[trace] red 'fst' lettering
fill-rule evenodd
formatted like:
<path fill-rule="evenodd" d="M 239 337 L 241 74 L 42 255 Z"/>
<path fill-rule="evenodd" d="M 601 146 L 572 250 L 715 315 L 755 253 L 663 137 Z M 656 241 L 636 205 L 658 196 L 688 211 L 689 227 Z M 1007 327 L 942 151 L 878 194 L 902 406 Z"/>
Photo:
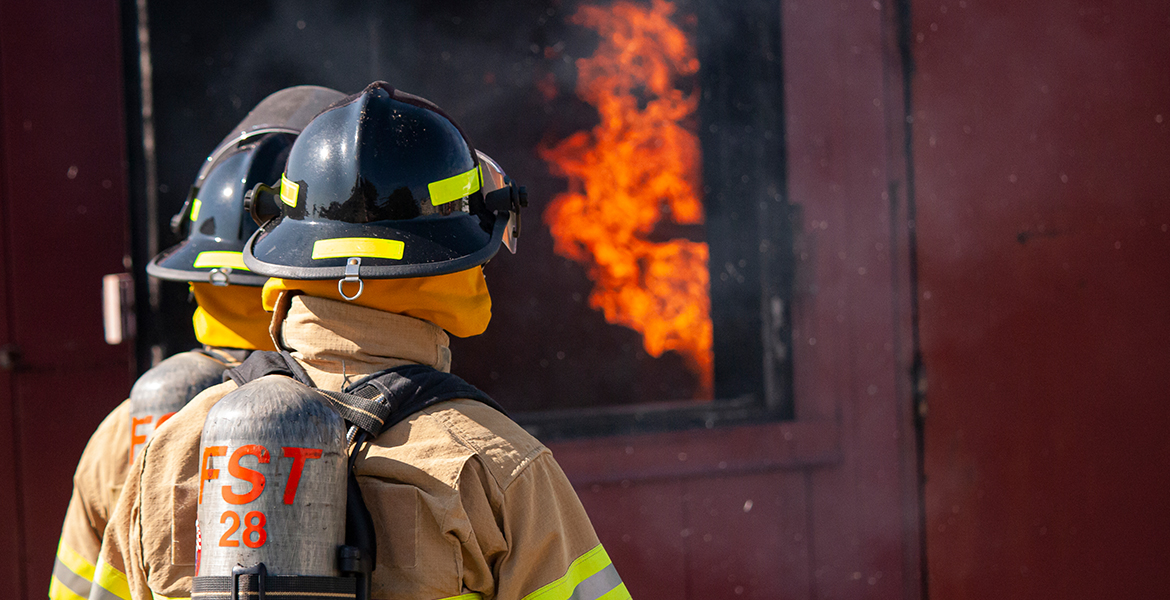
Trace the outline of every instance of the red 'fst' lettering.
<path fill-rule="evenodd" d="M 163 415 L 159 418 L 155 427 L 155 431 L 159 428 L 169 419 L 177 413 L 175 412 L 171 412 Z"/>
<path fill-rule="evenodd" d="M 249 492 L 241 494 L 234 493 L 231 485 L 222 486 L 222 494 L 225 501 L 236 505 L 249 503 L 256 499 L 263 492 L 266 482 L 264 474 L 258 471 L 243 466 L 239 463 L 243 456 L 256 456 L 259 464 L 266 464 L 270 462 L 269 452 L 262 446 L 254 444 L 248 444 L 240 447 L 234 451 L 229 461 L 228 470 L 231 475 L 241 480 L 252 483 Z"/>
<path fill-rule="evenodd" d="M 139 434 L 137 429 L 142 425 L 147 425 L 151 423 L 153 416 L 148 414 L 146 417 L 131 417 L 132 426 L 131 429 L 131 439 L 130 460 L 133 461 L 139 446 L 145 444 L 148 435 L 147 433 Z"/>
<path fill-rule="evenodd" d="M 284 504 L 289 505 L 293 504 L 295 499 L 301 477 L 306 461 L 310 459 L 319 459 L 322 455 L 323 449 L 291 447 L 282 447 L 283 452 L 282 458 L 293 458 L 294 462 L 290 471 L 288 480 L 286 484 L 283 500 Z"/>
<path fill-rule="evenodd" d="M 226 455 L 226 446 L 209 446 L 204 449 L 201 461 L 201 476 L 198 503 L 202 504 L 203 491 L 205 482 L 218 478 L 219 474 L 219 469 L 211 468 L 211 457 L 222 456 Z"/>
<path fill-rule="evenodd" d="M 221 492 L 224 500 L 230 504 L 245 504 L 256 500 L 264 491 L 266 484 L 266 477 L 260 471 L 243 466 L 240 462 L 244 456 L 256 456 L 258 464 L 270 464 L 270 456 L 268 450 L 260 445 L 250 444 L 239 447 L 231 454 L 227 469 L 232 476 L 251 485 L 247 492 L 238 494 L 234 492 L 231 485 L 221 486 Z M 307 461 L 322 458 L 323 450 L 318 448 L 282 447 L 282 458 L 289 458 L 293 460 L 285 487 L 283 498 L 284 505 L 294 504 L 300 481 Z M 204 483 L 219 478 L 220 470 L 211 466 L 212 457 L 227 456 L 227 446 L 209 446 L 204 449 L 201 465 L 201 476 L 199 498 L 199 503 L 202 503 Z"/>

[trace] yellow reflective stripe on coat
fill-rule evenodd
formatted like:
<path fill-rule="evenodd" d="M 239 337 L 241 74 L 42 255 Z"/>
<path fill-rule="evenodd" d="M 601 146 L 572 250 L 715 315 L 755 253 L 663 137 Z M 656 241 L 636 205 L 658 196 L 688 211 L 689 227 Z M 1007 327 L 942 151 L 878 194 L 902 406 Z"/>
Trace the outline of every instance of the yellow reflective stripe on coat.
<path fill-rule="evenodd" d="M 481 181 L 479 168 L 475 167 L 469 171 L 429 184 L 428 189 L 432 205 L 438 206 L 470 195 L 481 189 Z"/>
<path fill-rule="evenodd" d="M 54 600 L 80 598 L 85 598 L 89 591 L 96 568 L 85 558 L 65 544 L 62 539 L 59 545 L 53 569 L 49 595 Z"/>
<path fill-rule="evenodd" d="M 88 582 L 92 581 L 95 571 L 95 567 L 85 558 L 68 546 L 63 540 L 59 542 L 57 554 L 57 560 L 74 573 L 83 578 Z"/>
<path fill-rule="evenodd" d="M 132 600 L 127 579 L 125 574 L 99 559 L 90 595 L 88 600 Z"/>
<path fill-rule="evenodd" d="M 629 600 L 630 596 L 602 545 L 599 545 L 578 558 L 569 566 L 565 575 L 559 579 L 526 596 L 522 600 Z"/>
<path fill-rule="evenodd" d="M 621 584 L 599 598 L 598 600 L 633 600 L 624 583 Z"/>
<path fill-rule="evenodd" d="M 479 593 L 468 593 L 457 596 L 441 599 L 442 600 L 483 600 L 483 595 Z"/>

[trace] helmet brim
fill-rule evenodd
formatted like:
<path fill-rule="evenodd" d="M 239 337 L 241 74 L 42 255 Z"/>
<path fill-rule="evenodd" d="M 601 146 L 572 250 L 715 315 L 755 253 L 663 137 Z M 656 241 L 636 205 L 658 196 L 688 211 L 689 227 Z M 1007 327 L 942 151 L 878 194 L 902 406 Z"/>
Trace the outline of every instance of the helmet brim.
<path fill-rule="evenodd" d="M 253 272 L 264 276 L 303 280 L 339 279 L 344 277 L 348 255 L 313 259 L 314 249 L 321 241 L 355 238 L 390 240 L 401 249 L 401 257 L 391 258 L 355 254 L 361 258 L 360 277 L 366 279 L 389 279 L 433 276 L 459 272 L 487 262 L 498 251 L 507 223 L 507 218 L 496 216 L 491 233 L 484 231 L 478 217 L 463 213 L 442 217 L 363 223 L 300 220 L 277 217 L 266 223 L 245 243 L 243 257 L 245 265 Z"/>
<path fill-rule="evenodd" d="M 207 266 L 194 267 L 200 256 L 207 252 L 241 253 L 244 244 L 217 242 L 210 238 L 196 238 L 186 240 L 162 252 L 151 260 L 146 269 L 149 275 L 163 280 L 236 285 L 259 287 L 267 281 L 267 277 L 239 269 L 239 263 L 228 265 L 233 261 L 211 260 Z M 221 257 L 224 255 L 208 255 L 204 258 Z"/>

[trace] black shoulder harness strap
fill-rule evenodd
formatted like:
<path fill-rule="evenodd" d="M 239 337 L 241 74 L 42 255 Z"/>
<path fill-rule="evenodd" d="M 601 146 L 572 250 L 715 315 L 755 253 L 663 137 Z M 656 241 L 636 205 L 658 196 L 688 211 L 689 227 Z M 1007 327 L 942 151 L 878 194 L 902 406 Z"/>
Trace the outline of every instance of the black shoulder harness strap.
<path fill-rule="evenodd" d="M 319 391 L 334 401 L 336 407 L 345 419 L 371 437 L 375 437 L 410 416 L 440 402 L 458 399 L 468 399 L 483 403 L 505 414 L 504 409 L 485 393 L 455 375 L 439 371 L 424 365 L 411 364 L 392 368 L 370 375 L 353 383 L 343 392 Z"/>
<path fill-rule="evenodd" d="M 276 374 L 290 377 L 310 387 L 315 387 L 311 379 L 300 365 L 286 352 L 260 351 L 253 351 L 236 367 L 225 371 L 223 381 L 233 380 L 240 386 L 266 375 Z"/>
<path fill-rule="evenodd" d="M 193 352 L 206 356 L 224 364 L 228 367 L 233 367 L 239 365 L 254 351 L 250 350 L 210 346 L 205 344 L 203 347 L 193 350 Z"/>
<path fill-rule="evenodd" d="M 346 421 L 371 438 L 377 436 L 399 422 L 420 411 L 440 402 L 457 399 L 475 400 L 506 414 L 503 408 L 485 393 L 457 376 L 436 370 L 428 366 L 412 364 L 391 368 L 363 377 L 340 392 L 318 389 L 302 367 L 286 352 L 257 351 L 252 353 L 241 365 L 225 372 L 224 380 L 230 379 L 241 385 L 266 375 L 277 374 L 291 377 L 313 388 L 327 398 Z"/>

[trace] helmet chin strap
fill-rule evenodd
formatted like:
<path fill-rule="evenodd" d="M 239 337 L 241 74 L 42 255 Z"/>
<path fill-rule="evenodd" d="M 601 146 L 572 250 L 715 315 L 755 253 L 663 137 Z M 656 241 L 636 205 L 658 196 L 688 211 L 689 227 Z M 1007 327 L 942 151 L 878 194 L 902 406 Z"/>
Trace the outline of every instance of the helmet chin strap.
<path fill-rule="evenodd" d="M 344 277 L 338 281 L 338 292 L 346 301 L 353 301 L 360 297 L 364 289 L 364 284 L 359 275 L 359 271 L 361 262 L 360 258 L 355 257 L 347 259 L 344 275 Z M 360 285 L 357 291 L 352 297 L 346 294 L 343 287 L 346 282 L 356 282 Z"/>

